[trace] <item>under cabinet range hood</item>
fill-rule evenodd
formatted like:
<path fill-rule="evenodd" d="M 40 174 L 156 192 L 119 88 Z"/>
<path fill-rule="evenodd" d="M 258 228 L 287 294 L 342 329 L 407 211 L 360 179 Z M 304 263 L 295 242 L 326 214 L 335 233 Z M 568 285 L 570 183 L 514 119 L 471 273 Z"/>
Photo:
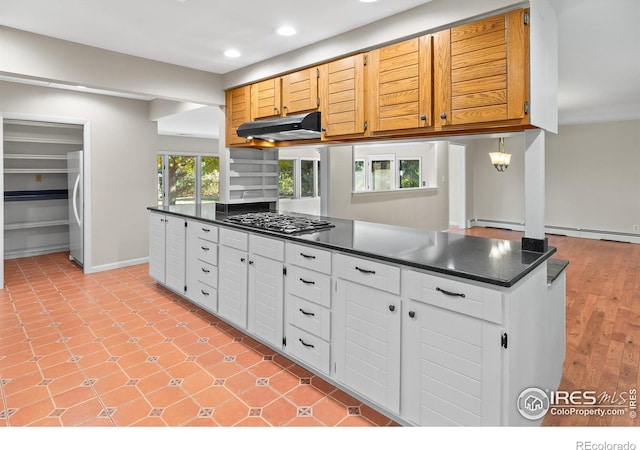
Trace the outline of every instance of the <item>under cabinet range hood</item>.
<path fill-rule="evenodd" d="M 273 142 L 316 139 L 321 138 L 321 119 L 320 112 L 316 111 L 310 113 L 260 120 L 244 123 L 237 128 L 237 136 L 247 138 L 257 138 Z"/>

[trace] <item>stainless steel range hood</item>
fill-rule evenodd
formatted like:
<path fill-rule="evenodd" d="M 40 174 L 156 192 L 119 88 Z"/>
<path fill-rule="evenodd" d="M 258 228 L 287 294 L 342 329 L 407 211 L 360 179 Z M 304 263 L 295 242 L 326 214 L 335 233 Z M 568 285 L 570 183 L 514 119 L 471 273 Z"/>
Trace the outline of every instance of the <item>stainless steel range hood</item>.
<path fill-rule="evenodd" d="M 237 128 L 237 136 L 247 138 L 257 138 L 274 142 L 298 140 L 319 139 L 321 136 L 321 119 L 320 112 L 317 111 L 309 113 L 269 119 L 265 119 L 244 123 Z"/>

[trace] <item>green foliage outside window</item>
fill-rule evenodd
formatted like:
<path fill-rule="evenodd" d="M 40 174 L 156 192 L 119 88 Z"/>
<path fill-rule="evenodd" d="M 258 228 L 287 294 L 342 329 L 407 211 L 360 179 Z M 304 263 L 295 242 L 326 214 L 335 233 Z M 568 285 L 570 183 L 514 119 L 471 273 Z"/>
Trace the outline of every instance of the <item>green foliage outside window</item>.
<path fill-rule="evenodd" d="M 294 160 L 281 159 L 283 160 L 279 160 L 279 198 L 294 198 Z"/>
<path fill-rule="evenodd" d="M 413 188 L 420 187 L 420 161 L 416 159 L 412 160 L 407 159 L 405 160 L 399 160 L 400 188 Z"/>

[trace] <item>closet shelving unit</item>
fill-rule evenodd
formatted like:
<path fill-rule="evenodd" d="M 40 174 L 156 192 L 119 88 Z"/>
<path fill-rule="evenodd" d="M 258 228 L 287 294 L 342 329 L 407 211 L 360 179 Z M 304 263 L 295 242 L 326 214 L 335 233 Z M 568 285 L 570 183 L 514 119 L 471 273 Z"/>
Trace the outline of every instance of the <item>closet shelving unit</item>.
<path fill-rule="evenodd" d="M 81 150 L 83 145 L 83 127 L 78 125 L 48 122 L 17 120 L 4 120 L 3 154 L 4 164 L 4 207 L 5 259 L 43 254 L 69 249 L 67 169 L 67 152 Z"/>
<path fill-rule="evenodd" d="M 269 150 L 243 149 L 230 149 L 229 170 L 229 203 L 260 202 L 270 202 L 278 200 L 278 156 L 277 151 Z"/>

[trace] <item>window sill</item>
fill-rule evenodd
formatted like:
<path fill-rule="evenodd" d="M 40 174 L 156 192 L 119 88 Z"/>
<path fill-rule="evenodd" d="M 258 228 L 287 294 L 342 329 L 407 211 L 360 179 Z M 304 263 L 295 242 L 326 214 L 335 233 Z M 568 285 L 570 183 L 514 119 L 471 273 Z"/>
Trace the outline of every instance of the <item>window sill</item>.
<path fill-rule="evenodd" d="M 389 190 L 371 191 L 355 191 L 351 193 L 352 197 L 382 196 L 401 193 L 404 194 L 416 193 L 417 194 L 433 192 L 435 193 L 438 191 L 438 187 L 421 187 L 417 188 L 410 188 Z"/>

